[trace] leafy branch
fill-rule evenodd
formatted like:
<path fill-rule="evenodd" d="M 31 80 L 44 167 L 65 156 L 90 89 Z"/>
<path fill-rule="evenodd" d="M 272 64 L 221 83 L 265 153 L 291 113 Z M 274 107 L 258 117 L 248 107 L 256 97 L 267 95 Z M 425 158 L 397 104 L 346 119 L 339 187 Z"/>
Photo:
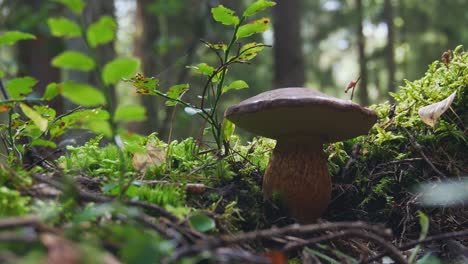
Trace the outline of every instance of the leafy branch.
<path fill-rule="evenodd" d="M 164 93 L 157 89 L 159 83 L 158 79 L 145 77 L 139 74 L 132 78 L 127 80 L 132 83 L 139 93 L 145 95 L 154 95 L 162 97 L 166 99 L 166 105 L 173 106 L 180 104 L 184 106 L 187 113 L 191 115 L 198 115 L 208 123 L 212 136 L 216 143 L 216 148 L 221 152 L 223 148 L 226 156 L 229 152 L 229 140 L 234 128 L 233 124 L 219 116 L 218 111 L 219 105 L 222 95 L 230 90 L 236 90 L 248 88 L 248 84 L 244 81 L 240 80 L 235 81 L 228 85 L 225 85 L 228 70 L 231 65 L 238 63 L 248 63 L 261 51 L 269 45 L 252 42 L 241 46 L 240 39 L 264 32 L 268 29 L 270 22 L 269 18 L 262 18 L 245 23 L 248 18 L 276 4 L 274 2 L 265 0 L 258 0 L 250 5 L 243 13 L 242 16 L 236 16 L 234 11 L 221 5 L 210 9 L 214 20 L 224 25 L 233 27 L 232 35 L 228 44 L 220 43 L 213 44 L 202 40 L 206 47 L 213 51 L 219 60 L 219 64 L 216 68 L 206 63 L 201 63 L 187 67 L 194 70 L 195 73 L 207 77 L 203 87 L 200 101 L 198 105 L 191 104 L 181 98 L 189 88 L 188 84 L 177 85 L 170 88 Z M 234 53 L 234 47 L 238 44 L 239 48 Z"/>

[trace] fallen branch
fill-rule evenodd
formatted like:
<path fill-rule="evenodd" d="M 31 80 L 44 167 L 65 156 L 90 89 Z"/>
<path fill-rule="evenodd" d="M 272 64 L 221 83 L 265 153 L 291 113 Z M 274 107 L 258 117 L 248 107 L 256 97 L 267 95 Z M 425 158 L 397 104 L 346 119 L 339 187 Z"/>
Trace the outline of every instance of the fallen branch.
<path fill-rule="evenodd" d="M 463 231 L 458 231 L 441 234 L 428 237 L 422 240 L 420 240 L 409 242 L 397 248 L 401 251 L 409 250 L 415 246 L 422 244 L 426 244 L 435 241 L 441 240 L 445 240 L 450 238 L 467 237 L 468 237 L 468 230 L 461 230 Z M 360 262 L 361 264 L 370 263 L 374 261 L 376 261 L 380 259 L 386 255 L 385 253 L 382 253 L 375 256 L 369 258 Z"/>
<path fill-rule="evenodd" d="M 36 216 L 31 215 L 31 216 L 5 218 L 0 220 L 0 230 L 5 229 L 10 229 L 18 227 L 29 226 L 37 226 L 41 223 L 40 222 L 39 218 Z"/>
<path fill-rule="evenodd" d="M 185 256 L 193 255 L 208 251 L 212 251 L 218 248 L 234 245 L 238 245 L 245 242 L 249 242 L 257 240 L 272 239 L 275 237 L 289 235 L 305 235 L 318 232 L 329 231 L 333 231 L 353 229 L 358 229 L 360 233 L 364 230 L 370 231 L 380 237 L 391 239 L 392 236 L 390 230 L 377 225 L 370 225 L 359 221 L 357 222 L 322 223 L 317 224 L 303 225 L 295 224 L 281 228 L 274 228 L 243 233 L 235 235 L 222 235 L 218 237 L 210 238 L 200 241 L 194 245 L 179 248 L 170 258 L 170 262 Z"/>
<path fill-rule="evenodd" d="M 435 172 L 440 176 L 444 178 L 447 178 L 447 176 L 435 167 L 435 166 L 429 159 L 425 154 L 421 146 L 416 140 L 413 136 L 405 127 L 401 127 L 405 132 L 408 136 L 411 144 L 426 162 L 433 170 Z"/>
<path fill-rule="evenodd" d="M 322 242 L 328 241 L 339 238 L 352 237 L 358 237 L 370 240 L 376 243 L 384 248 L 384 255 L 388 255 L 397 263 L 402 264 L 406 264 L 408 263 L 403 256 L 395 246 L 385 240 L 381 237 L 375 234 L 371 233 L 364 232 L 361 230 L 345 230 L 337 233 L 333 233 L 317 237 L 301 242 L 296 242 L 285 245 L 283 249 L 285 251 L 290 251 L 297 250 L 304 247 L 313 245 Z"/>

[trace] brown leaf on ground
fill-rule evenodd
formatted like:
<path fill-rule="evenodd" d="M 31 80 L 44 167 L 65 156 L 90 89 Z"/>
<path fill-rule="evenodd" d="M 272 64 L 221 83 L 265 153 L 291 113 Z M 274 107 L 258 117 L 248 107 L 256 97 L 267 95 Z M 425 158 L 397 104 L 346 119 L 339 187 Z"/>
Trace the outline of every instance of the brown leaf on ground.
<path fill-rule="evenodd" d="M 81 263 L 81 256 L 78 246 L 72 242 L 64 238 L 54 234 L 49 233 L 45 233 L 40 236 L 41 241 L 48 250 L 48 254 L 47 259 L 44 263 L 51 264 L 61 264 L 65 263 L 70 264 L 77 264 Z"/>
<path fill-rule="evenodd" d="M 156 145 L 154 142 L 152 142 L 147 144 L 145 153 L 135 153 L 132 159 L 132 163 L 135 169 L 139 171 L 144 173 L 149 167 L 156 166 L 160 165 L 164 163 L 166 159 L 166 154 L 164 150 Z"/>

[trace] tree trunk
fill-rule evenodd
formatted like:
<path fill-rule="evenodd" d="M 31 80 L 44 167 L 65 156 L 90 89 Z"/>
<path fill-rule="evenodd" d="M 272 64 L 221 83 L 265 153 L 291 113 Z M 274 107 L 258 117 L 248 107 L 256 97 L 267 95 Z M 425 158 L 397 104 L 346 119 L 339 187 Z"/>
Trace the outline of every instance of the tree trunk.
<path fill-rule="evenodd" d="M 274 81 L 273 85 L 275 88 L 293 86 L 303 86 L 305 82 L 305 69 L 304 56 L 302 51 L 303 41 L 301 35 L 301 23 L 302 11 L 301 13 L 302 4 L 302 0 L 277 0 L 277 6 L 273 7 L 274 29 Z"/>
<path fill-rule="evenodd" d="M 53 57 L 57 55 L 63 48 L 63 45 L 61 41 L 53 38 L 41 32 L 41 30 L 38 25 L 35 25 L 28 31 L 37 36 L 35 40 L 22 41 L 18 42 L 16 52 L 19 64 L 18 75 L 21 76 L 31 76 L 39 81 L 34 90 L 38 97 L 42 96 L 46 87 L 49 83 L 60 81 L 60 71 L 58 68 L 52 67 L 50 63 Z M 22 5 L 29 5 L 31 9 L 31 12 L 37 12 L 46 1 L 41 0 L 27 1 L 22 0 Z M 62 114 L 64 110 L 63 107 L 63 100 L 58 97 L 51 102 L 50 106 L 56 110 L 58 114 Z"/>
<path fill-rule="evenodd" d="M 364 18 L 363 11 L 362 0 L 356 0 L 356 4 L 358 24 L 357 34 L 358 44 L 359 67 L 360 69 L 360 79 L 359 86 L 356 93 L 357 93 L 359 100 L 362 105 L 369 105 L 368 90 L 368 81 L 367 62 L 367 58 L 365 52 L 365 37 L 363 33 L 363 24 Z"/>
<path fill-rule="evenodd" d="M 141 59 L 142 65 L 142 70 L 145 76 L 156 76 L 157 72 L 157 52 L 155 48 L 156 42 L 160 35 L 160 28 L 158 19 L 159 18 L 149 12 L 147 7 L 153 1 L 149 0 L 137 0 L 136 20 L 138 26 L 141 30 L 135 39 L 135 55 Z M 149 134 L 156 131 L 159 127 L 158 107 L 159 103 L 157 97 L 153 96 L 144 96 L 142 98 L 143 104 L 147 112 L 148 119 L 142 124 L 138 125 L 137 132 L 145 134 Z"/>
<path fill-rule="evenodd" d="M 136 55 L 142 59 L 144 72 L 148 76 L 155 76 L 160 79 L 161 88 L 165 89 L 173 85 L 187 82 L 188 76 L 188 69 L 184 66 L 193 64 L 196 49 L 200 42 L 199 40 L 204 38 L 205 23 L 208 9 L 205 1 L 194 0 L 188 1 L 184 7 L 176 13 L 170 14 L 156 14 L 149 12 L 147 6 L 154 1 L 146 0 L 137 0 L 137 19 L 141 26 L 142 30 L 141 34 L 135 42 L 136 46 Z M 143 100 L 144 105 L 150 118 L 139 131 L 146 134 L 157 131 L 160 138 L 164 139 L 168 136 L 171 125 L 173 115 L 174 107 L 169 107 L 159 103 L 162 101 L 152 96 L 145 96 Z M 156 43 L 162 43 L 162 48 L 158 47 Z"/>
<path fill-rule="evenodd" d="M 394 57 L 394 46 L 395 42 L 394 29 L 394 18 L 393 9 L 392 5 L 391 0 L 384 0 L 384 17 L 388 32 L 387 35 L 387 43 L 386 50 L 385 54 L 388 71 L 388 80 L 387 91 L 393 93 L 396 91 L 395 82 L 395 75 L 396 67 Z M 392 96 L 391 98 L 392 102 L 393 100 Z"/>

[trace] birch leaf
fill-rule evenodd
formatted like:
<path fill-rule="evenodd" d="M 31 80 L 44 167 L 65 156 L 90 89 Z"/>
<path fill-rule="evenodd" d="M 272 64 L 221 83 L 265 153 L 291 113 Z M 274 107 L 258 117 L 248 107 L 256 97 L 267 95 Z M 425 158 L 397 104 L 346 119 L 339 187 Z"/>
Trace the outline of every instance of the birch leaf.
<path fill-rule="evenodd" d="M 455 92 L 445 99 L 439 102 L 423 107 L 419 109 L 418 113 L 423 122 L 428 125 L 432 127 L 434 127 L 441 115 L 449 109 L 454 100 L 456 95 L 456 90 Z"/>

